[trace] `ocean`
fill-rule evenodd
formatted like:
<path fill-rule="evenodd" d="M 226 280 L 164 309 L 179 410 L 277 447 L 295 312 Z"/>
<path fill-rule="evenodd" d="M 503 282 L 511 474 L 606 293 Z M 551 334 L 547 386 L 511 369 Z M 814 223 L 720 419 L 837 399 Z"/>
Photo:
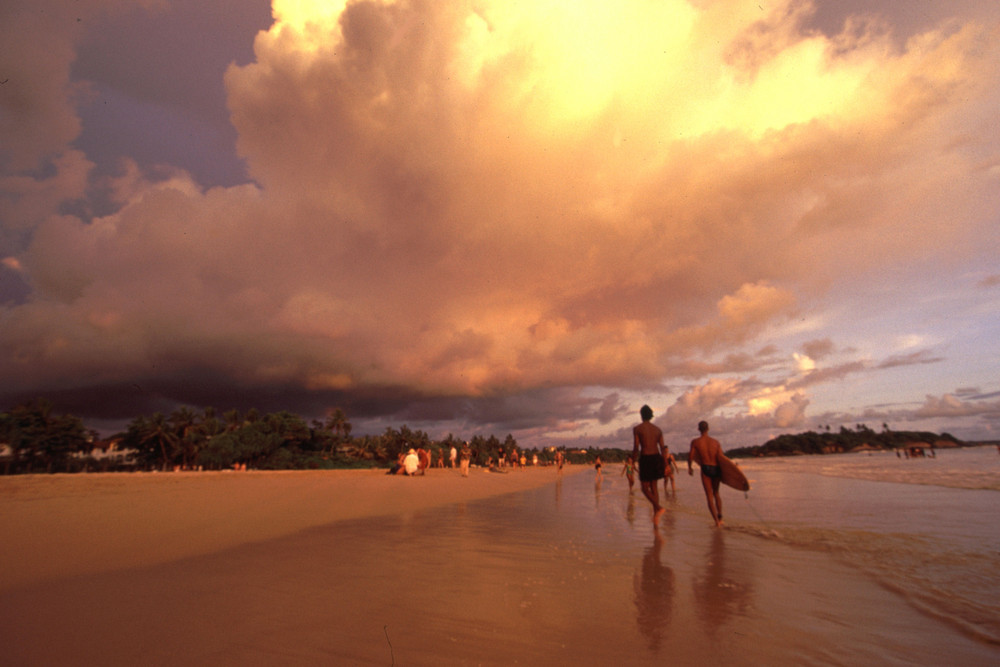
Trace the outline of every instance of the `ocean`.
<path fill-rule="evenodd" d="M 910 605 L 978 640 L 1000 647 L 1000 452 L 994 446 L 937 450 L 935 458 L 903 459 L 888 451 L 828 456 L 804 456 L 740 461 L 753 486 L 744 501 L 730 503 L 733 529 L 782 543 L 832 554 L 841 561 L 866 573 L 876 583 L 902 596 Z"/>

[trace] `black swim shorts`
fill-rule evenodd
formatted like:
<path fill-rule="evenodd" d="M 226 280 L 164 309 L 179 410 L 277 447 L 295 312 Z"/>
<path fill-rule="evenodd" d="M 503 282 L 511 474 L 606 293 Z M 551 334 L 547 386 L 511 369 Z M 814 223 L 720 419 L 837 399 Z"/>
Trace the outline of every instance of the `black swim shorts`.
<path fill-rule="evenodd" d="M 715 465 L 701 465 L 701 473 L 707 477 L 711 479 L 717 478 L 721 477 L 721 470 L 719 466 Z"/>
<path fill-rule="evenodd" d="M 658 454 L 644 454 L 639 456 L 639 479 L 643 482 L 653 482 L 664 478 L 665 468 L 665 463 L 663 457 Z"/>

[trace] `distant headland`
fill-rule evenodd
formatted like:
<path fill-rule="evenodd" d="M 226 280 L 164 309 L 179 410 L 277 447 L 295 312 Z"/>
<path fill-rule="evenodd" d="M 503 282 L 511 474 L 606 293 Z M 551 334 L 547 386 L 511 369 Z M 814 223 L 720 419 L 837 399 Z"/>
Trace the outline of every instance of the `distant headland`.
<path fill-rule="evenodd" d="M 828 426 L 818 432 L 810 431 L 794 434 L 783 434 L 768 441 L 762 445 L 736 448 L 725 451 L 728 457 L 737 458 L 834 454 L 867 451 L 895 451 L 906 455 L 923 456 L 928 452 L 933 455 L 935 449 L 971 446 L 978 443 L 967 443 L 946 432 L 940 434 L 922 431 L 902 431 L 892 430 L 884 423 L 882 431 L 877 431 L 864 424 L 858 424 L 853 430 L 843 426 L 836 432 Z"/>

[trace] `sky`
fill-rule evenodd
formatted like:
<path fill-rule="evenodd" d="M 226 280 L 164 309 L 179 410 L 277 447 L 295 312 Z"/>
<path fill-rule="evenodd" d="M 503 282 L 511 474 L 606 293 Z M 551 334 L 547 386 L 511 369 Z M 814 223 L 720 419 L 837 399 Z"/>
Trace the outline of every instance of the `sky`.
<path fill-rule="evenodd" d="M 522 446 L 629 446 L 641 404 L 650 404 L 670 446 L 684 450 L 704 418 L 725 448 L 759 444 L 776 435 L 840 426 L 945 431 L 964 439 L 1000 439 L 1000 5 L 993 0 L 934 1 L 756 0 L 491 1 L 9 0 L 0 9 L 0 410 L 39 396 L 102 432 L 112 432 L 136 417 L 183 407 L 295 412 L 311 421 L 341 407 L 359 435 L 407 425 L 436 437 L 512 434 Z"/>

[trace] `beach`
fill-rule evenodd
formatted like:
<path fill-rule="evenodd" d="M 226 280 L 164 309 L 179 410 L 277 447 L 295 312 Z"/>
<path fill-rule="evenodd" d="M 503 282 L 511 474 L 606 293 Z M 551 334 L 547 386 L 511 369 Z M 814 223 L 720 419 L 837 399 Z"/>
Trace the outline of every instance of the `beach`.
<path fill-rule="evenodd" d="M 811 542 L 799 516 L 777 521 L 782 495 L 795 494 L 804 472 L 770 472 L 763 463 L 748 465 L 754 503 L 735 491 L 726 492 L 727 529 L 713 528 L 695 478 L 682 474 L 659 530 L 653 530 L 648 504 L 609 463 L 601 480 L 590 467 L 571 466 L 560 476 L 551 467 L 497 474 L 475 469 L 468 479 L 451 470 L 432 470 L 423 478 L 390 477 L 379 471 L 62 476 L 0 479 L 4 544 L 1 549 L 0 632 L 6 664 L 21 665 L 281 665 L 322 664 L 405 665 L 679 664 L 987 664 L 1000 658 L 998 644 L 916 604 L 903 589 L 825 545 L 839 528 L 819 526 L 828 533 Z M 832 484 L 879 484 L 829 476 Z"/>
<path fill-rule="evenodd" d="M 312 527 L 350 519 L 410 513 L 460 501 L 465 502 L 550 484 L 556 477 L 555 468 L 526 468 L 518 472 L 497 475 L 479 467 L 464 479 L 457 469 L 433 469 L 423 477 L 389 476 L 384 469 L 353 470 L 73 474 L 0 477 L 0 535 L 10 536 L 0 548 L 0 590 L 51 578 L 161 563 L 288 535 Z M 584 469 L 568 466 L 562 474 L 571 475 Z"/>

